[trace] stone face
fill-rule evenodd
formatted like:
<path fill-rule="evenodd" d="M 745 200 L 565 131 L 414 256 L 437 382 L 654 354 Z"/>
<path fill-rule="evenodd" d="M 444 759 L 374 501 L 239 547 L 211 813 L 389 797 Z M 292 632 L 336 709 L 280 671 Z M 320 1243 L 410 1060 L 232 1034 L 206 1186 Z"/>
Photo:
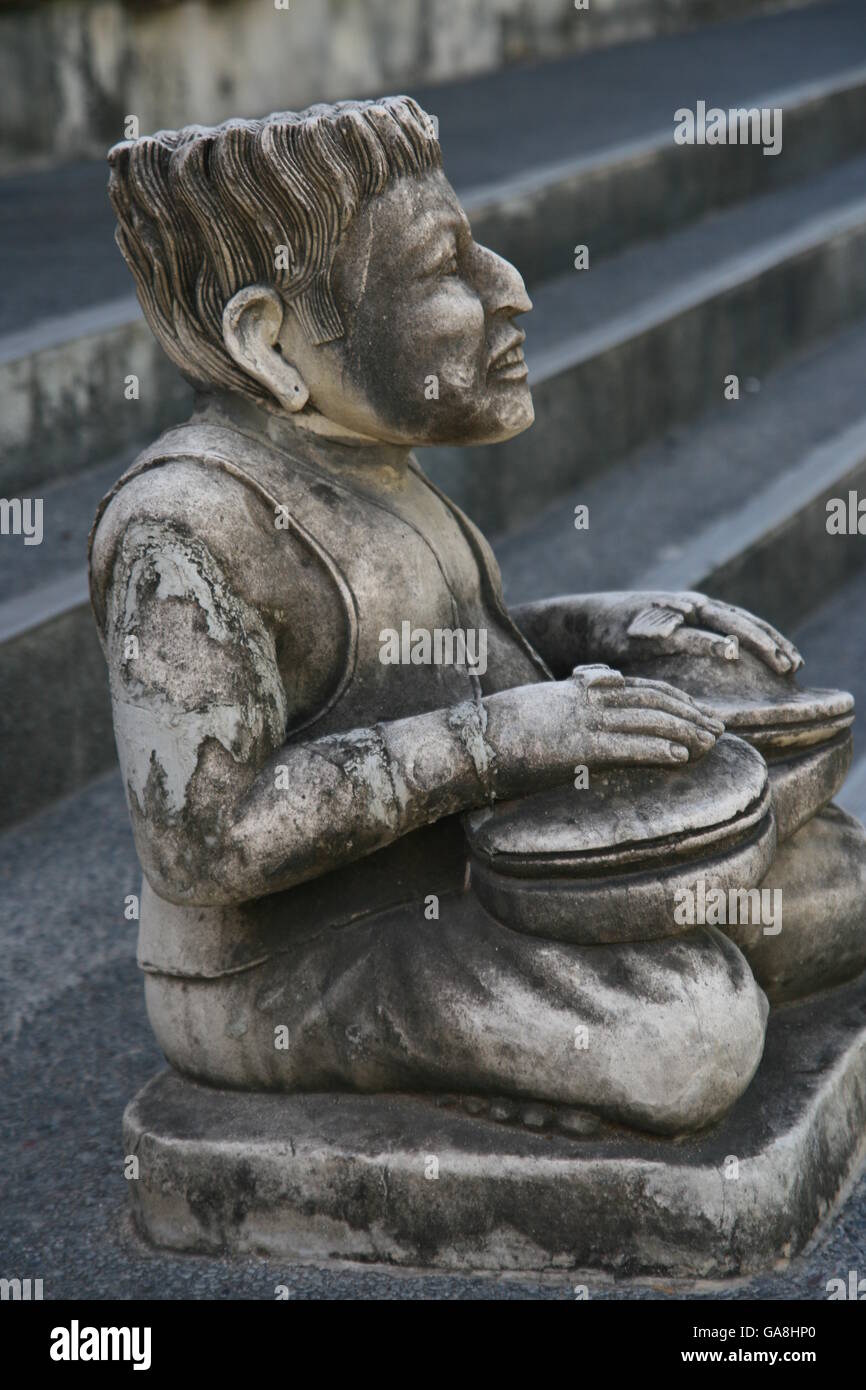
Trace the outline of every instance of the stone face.
<path fill-rule="evenodd" d="M 840 1130 L 825 1179 L 810 1179 L 795 1199 L 772 1193 L 792 1155 L 811 1173 L 804 1135 L 823 1145 L 827 1114 L 854 1085 L 857 1030 L 832 1036 L 843 1066 L 791 1139 L 789 1107 L 800 1103 L 764 1053 L 768 998 L 790 999 L 850 977 L 866 962 L 862 901 L 866 840 L 860 827 L 826 806 L 848 767 L 852 697 L 799 687 L 800 653 L 766 622 L 698 592 L 566 595 L 508 613 L 492 551 L 472 523 L 427 479 L 410 452 L 415 445 L 496 443 L 526 431 L 534 417 L 517 318 L 532 308 L 517 270 L 477 242 L 443 170 L 433 121 L 409 98 L 389 98 L 127 140 L 109 154 L 118 239 L 154 335 L 199 392 L 194 417 L 150 445 L 101 503 L 91 538 L 91 595 L 108 668 L 119 756 L 142 869 L 140 954 L 152 1027 L 178 1077 L 157 1082 L 128 1116 L 130 1142 L 142 1144 L 141 1221 L 154 1239 L 188 1248 L 267 1248 L 437 1263 L 539 1267 L 577 1260 L 612 1268 L 628 1222 L 642 1235 L 638 1268 L 734 1268 L 801 1240 L 851 1160 L 858 1109 Z M 729 1219 L 707 1156 L 726 1132 L 752 1163 L 733 1255 L 714 1264 L 705 1240 Z M 453 1208 L 438 1206 L 445 1184 L 417 1169 L 424 1147 L 452 1176 Z M 772 1133 L 751 1100 L 775 1079 L 779 1096 Z M 388 1234 L 372 1196 L 380 1179 L 395 1202 L 396 1234 Z M 689 1164 L 669 1144 L 716 1126 Z M 780 1022 L 778 1052 L 792 1066 L 794 1043 Z M 564 1201 L 572 1256 L 555 1222 Z M 460 1116 L 433 1096 L 459 1098 Z"/>
<path fill-rule="evenodd" d="M 140 1158 L 140 1179 L 128 1185 L 137 1223 L 150 1240 L 170 1248 L 210 1252 L 260 1253 L 297 1260 L 352 1259 L 451 1269 L 606 1271 L 621 1277 L 655 1276 L 721 1278 L 747 1273 L 793 1257 L 832 1210 L 860 1154 L 866 1117 L 866 988 L 862 982 L 772 1015 L 763 1065 L 749 1090 L 713 1131 L 675 1144 L 614 1130 L 580 1139 L 442 1108 L 419 1096 L 248 1095 L 208 1089 L 166 1073 L 154 1079 L 128 1107 L 123 1125 L 126 1150 Z"/>

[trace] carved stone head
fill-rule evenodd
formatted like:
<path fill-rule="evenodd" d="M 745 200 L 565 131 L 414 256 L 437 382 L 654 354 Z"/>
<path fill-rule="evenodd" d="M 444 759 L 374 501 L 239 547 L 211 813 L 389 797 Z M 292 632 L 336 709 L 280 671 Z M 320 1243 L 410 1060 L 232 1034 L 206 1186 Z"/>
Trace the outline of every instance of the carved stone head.
<path fill-rule="evenodd" d="M 510 437 L 532 424 L 533 410 L 515 316 L 532 308 L 520 275 L 510 264 L 474 241 L 465 213 L 441 169 L 441 153 L 430 118 L 408 97 L 369 102 L 345 102 L 207 128 L 196 126 L 121 143 L 110 151 L 110 194 L 118 219 L 117 241 L 135 276 L 142 308 L 158 340 L 185 376 L 202 389 L 231 390 L 319 431 L 398 444 L 486 443 Z"/>

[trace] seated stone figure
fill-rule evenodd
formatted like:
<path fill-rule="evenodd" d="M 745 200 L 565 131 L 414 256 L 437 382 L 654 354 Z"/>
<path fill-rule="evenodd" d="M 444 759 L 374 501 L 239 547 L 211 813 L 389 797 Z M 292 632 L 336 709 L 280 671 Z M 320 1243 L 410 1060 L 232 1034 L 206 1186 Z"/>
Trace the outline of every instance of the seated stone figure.
<path fill-rule="evenodd" d="M 797 651 L 765 622 L 701 595 L 620 594 L 565 597 L 507 612 L 493 554 L 475 526 L 429 481 L 410 453 L 413 446 L 499 442 L 531 426 L 534 414 L 516 319 L 532 307 L 518 271 L 476 242 L 443 168 L 431 121 L 411 99 L 394 97 L 165 133 L 120 144 L 109 155 L 119 240 L 155 336 L 199 393 L 193 418 L 146 449 L 101 505 L 91 540 L 92 599 L 109 669 L 119 755 L 144 879 L 139 943 L 150 1019 L 169 1063 L 186 1075 L 225 1088 L 466 1094 L 500 1098 L 506 1116 L 538 1103 L 664 1134 L 697 1130 L 721 1116 L 745 1090 L 761 1059 L 768 1003 L 746 956 L 772 957 L 772 939 L 710 924 L 675 925 L 665 887 L 709 863 L 716 881 L 758 885 L 772 865 L 780 827 L 758 738 L 731 738 L 712 699 L 721 691 L 736 716 L 741 671 L 754 707 L 765 688 L 796 704 Z M 382 633 L 484 631 L 486 662 L 383 662 Z M 812 770 L 807 812 L 787 811 L 788 847 L 807 831 L 839 781 L 851 701 L 841 696 L 823 711 L 833 776 Z M 835 811 L 823 822 L 821 851 L 842 858 L 861 895 L 862 831 Z M 842 976 L 864 965 L 863 921 L 847 909 Z M 812 986 L 799 965 L 785 976 L 792 996 Z M 821 723 L 820 701 L 806 702 L 810 730 Z M 673 661 L 675 685 L 647 667 Z M 805 911 L 800 945 L 821 913 Z M 575 768 L 588 770 L 589 793 L 576 788 Z"/>

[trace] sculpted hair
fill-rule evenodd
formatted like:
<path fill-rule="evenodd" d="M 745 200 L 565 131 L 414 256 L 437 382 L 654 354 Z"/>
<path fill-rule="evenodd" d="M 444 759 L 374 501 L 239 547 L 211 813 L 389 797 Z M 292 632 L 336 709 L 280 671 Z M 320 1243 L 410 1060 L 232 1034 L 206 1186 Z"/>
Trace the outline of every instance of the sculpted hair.
<path fill-rule="evenodd" d="M 119 143 L 109 151 L 109 195 L 118 220 L 116 241 L 134 276 L 142 309 L 157 339 L 183 374 L 197 383 L 239 391 L 266 405 L 270 398 L 231 358 L 223 345 L 222 318 L 225 305 L 238 290 L 255 283 L 270 284 L 291 304 L 311 342 L 323 343 L 342 336 L 344 328 L 331 292 L 330 270 L 341 235 L 367 199 L 379 193 L 396 177 L 441 167 L 441 152 L 430 117 L 409 97 L 315 105 L 301 112 L 279 112 L 261 120 L 233 120 L 216 127 L 191 126 Z M 279 247 L 286 267 L 277 269 Z"/>

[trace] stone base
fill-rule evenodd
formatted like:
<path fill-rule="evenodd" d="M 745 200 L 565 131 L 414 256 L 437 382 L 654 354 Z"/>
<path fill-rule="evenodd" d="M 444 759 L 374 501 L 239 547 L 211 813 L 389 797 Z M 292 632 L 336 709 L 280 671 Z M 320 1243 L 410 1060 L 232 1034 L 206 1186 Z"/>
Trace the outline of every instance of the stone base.
<path fill-rule="evenodd" d="M 722 1123 L 700 1137 L 671 1142 L 614 1130 L 588 1140 L 528 1131 L 437 1105 L 432 1098 L 400 1095 L 234 1093 L 209 1089 L 163 1071 L 129 1104 L 124 1119 L 125 1153 L 138 1155 L 141 1175 L 129 1187 L 139 1228 L 156 1244 L 178 1250 L 267 1254 L 297 1261 L 353 1260 L 456 1270 L 603 1271 L 622 1276 L 730 1277 L 753 1272 L 797 1253 L 839 1199 L 866 1152 L 866 981 L 865 976 L 853 984 L 771 1014 L 764 1058 L 750 1089 Z"/>

